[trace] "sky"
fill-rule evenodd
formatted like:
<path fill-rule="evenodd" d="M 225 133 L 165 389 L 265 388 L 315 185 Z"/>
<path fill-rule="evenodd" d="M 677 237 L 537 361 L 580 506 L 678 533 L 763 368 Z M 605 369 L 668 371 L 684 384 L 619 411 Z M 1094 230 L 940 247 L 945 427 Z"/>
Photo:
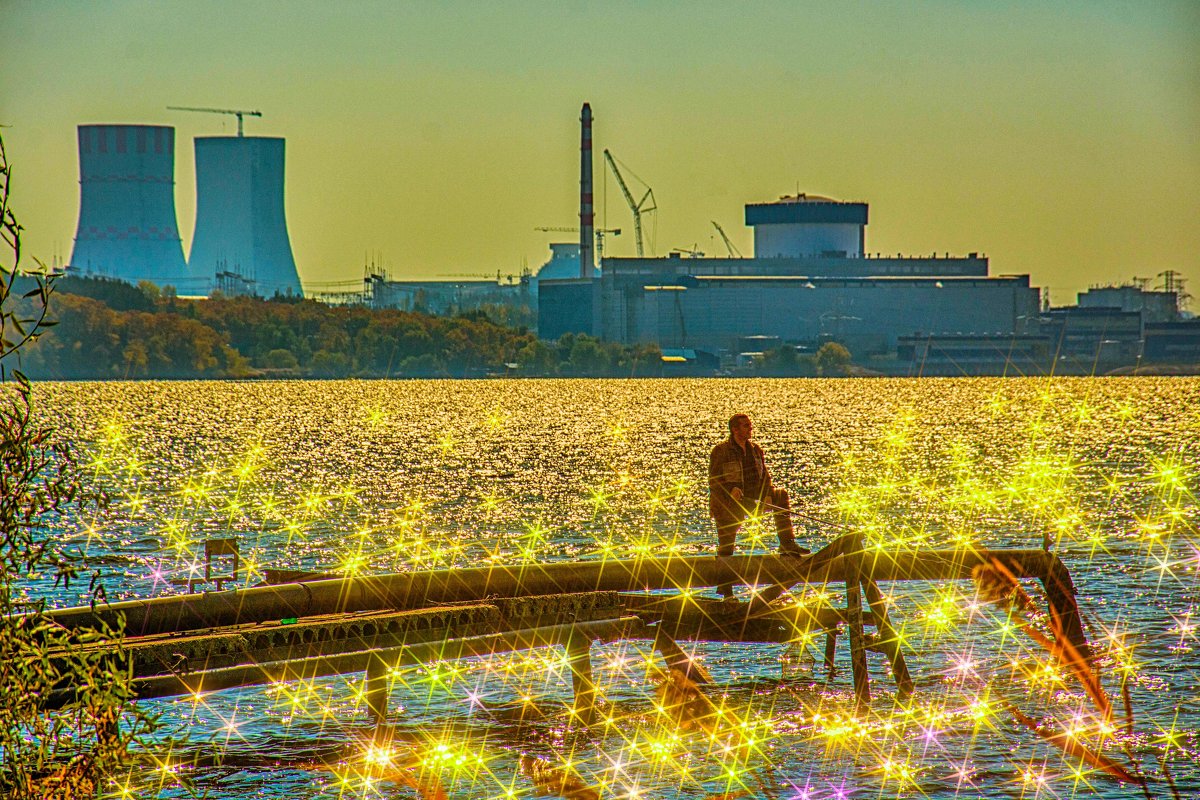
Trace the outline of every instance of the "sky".
<path fill-rule="evenodd" d="M 246 119 L 246 133 L 287 138 L 286 208 L 293 251 L 305 289 L 355 288 L 370 262 L 399 279 L 535 271 L 548 258 L 548 242 L 572 238 L 534 228 L 578 225 L 579 110 L 586 100 L 594 111 L 597 224 L 624 230 L 605 244 L 611 255 L 634 255 L 631 212 L 603 163 L 604 147 L 653 191 L 659 207 L 651 228 L 658 255 L 677 247 L 725 256 L 714 219 L 745 254 L 753 249 L 742 206 L 800 192 L 871 203 L 866 249 L 883 254 L 985 253 L 995 274 L 1027 274 L 1060 305 L 1091 285 L 1120 283 L 1174 269 L 1200 290 L 1200 2 L 795 2 L 427 2 L 56 2 L 0 0 L 0 124 L 14 173 L 12 203 L 25 229 L 25 250 L 50 264 L 70 257 L 79 206 L 76 125 L 92 123 L 166 124 L 176 127 L 176 204 L 186 254 L 195 218 L 193 136 L 234 134 L 235 118 L 166 110 L 173 105 L 262 110 L 262 119 Z"/>

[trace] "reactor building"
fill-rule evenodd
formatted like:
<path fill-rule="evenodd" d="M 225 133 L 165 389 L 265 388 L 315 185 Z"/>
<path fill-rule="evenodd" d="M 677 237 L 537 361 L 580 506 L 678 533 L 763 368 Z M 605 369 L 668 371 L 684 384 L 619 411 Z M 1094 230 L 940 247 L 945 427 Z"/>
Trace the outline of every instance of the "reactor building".
<path fill-rule="evenodd" d="M 174 129 L 168 126 L 95 124 L 77 126 L 80 172 L 80 210 L 70 266 L 80 273 L 101 275 L 135 283 L 145 280 L 182 289 L 191 286 L 178 230 L 174 196 Z"/>
<path fill-rule="evenodd" d="M 248 136 L 195 138 L 196 186 L 196 220 L 188 267 L 193 275 L 206 277 L 214 287 L 267 297 L 278 295 L 302 296 L 302 290 L 290 243 L 284 208 L 285 142 L 283 138 Z"/>
<path fill-rule="evenodd" d="M 736 357 L 748 337 L 794 345 L 836 339 L 857 355 L 895 353 L 902 337 L 939 335 L 1000 337 L 1017 335 L 1036 329 L 1041 294 L 1026 275 L 991 276 L 987 257 L 974 252 L 964 256 L 879 256 L 866 252 L 867 204 L 798 193 L 773 202 L 745 205 L 745 223 L 753 228 L 755 255 L 750 258 L 687 257 L 679 252 L 664 258 L 603 258 L 601 275 L 539 282 L 539 336 L 552 340 L 568 332 L 585 333 L 623 344 L 653 343 L 665 350 L 687 350 Z"/>

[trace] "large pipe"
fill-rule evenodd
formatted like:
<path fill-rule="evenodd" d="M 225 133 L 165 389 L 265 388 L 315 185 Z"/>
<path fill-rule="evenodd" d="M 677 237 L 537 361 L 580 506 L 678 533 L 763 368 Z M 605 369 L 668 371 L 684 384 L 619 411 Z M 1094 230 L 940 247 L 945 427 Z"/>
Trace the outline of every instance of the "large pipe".
<path fill-rule="evenodd" d="M 489 656 L 494 653 L 524 650 L 545 646 L 566 645 L 573 638 L 595 639 L 604 642 L 647 636 L 642 621 L 633 615 L 615 618 L 545 626 L 384 648 L 315 656 L 260 664 L 245 664 L 205 671 L 134 677 L 132 685 L 137 700 L 192 694 L 293 680 L 306 680 L 333 675 L 365 671 L 386 671 L 398 666 L 414 666 L 434 661 Z M 65 688 L 50 695 L 44 705 L 48 708 L 57 708 L 78 699 L 73 688 Z"/>
<path fill-rule="evenodd" d="M 316 581 L 119 602 L 48 612 L 55 622 L 69 628 L 93 626 L 100 622 L 115 628 L 123 615 L 127 637 L 345 612 L 421 608 L 440 603 L 503 597 L 601 591 L 640 591 L 645 589 L 715 585 L 722 580 L 737 581 L 739 574 L 768 581 L 776 572 L 781 579 L 802 580 L 806 572 L 797 572 L 797 563 L 766 567 L 761 562 L 782 560 L 774 556 L 747 556 L 724 559 L 708 556 L 676 558 L 571 562 L 422 571 Z"/>
<path fill-rule="evenodd" d="M 589 279 L 593 278 L 594 266 L 593 252 L 594 230 L 593 178 L 592 161 L 592 115 L 589 103 L 583 103 L 581 119 L 580 213 L 580 279 Z"/>
<path fill-rule="evenodd" d="M 773 555 L 719 557 L 701 556 L 571 562 L 411 572 L 328 580 L 130 601 L 51 611 L 48 615 L 63 627 L 118 626 L 122 617 L 127 637 L 346 612 L 427 607 L 436 603 L 474 601 L 489 598 L 564 593 L 710 587 L 729 582 L 763 585 L 844 581 L 848 576 L 844 556 L 852 537 L 843 537 L 813 556 L 801 558 Z M 877 581 L 916 580 L 969 580 L 975 567 L 999 559 L 1017 578 L 1039 578 L 1045 586 L 1051 612 L 1058 617 L 1068 638 L 1088 656 L 1070 575 L 1056 555 L 1040 550 L 946 550 L 895 554 L 874 550 L 861 553 L 862 578 Z"/>

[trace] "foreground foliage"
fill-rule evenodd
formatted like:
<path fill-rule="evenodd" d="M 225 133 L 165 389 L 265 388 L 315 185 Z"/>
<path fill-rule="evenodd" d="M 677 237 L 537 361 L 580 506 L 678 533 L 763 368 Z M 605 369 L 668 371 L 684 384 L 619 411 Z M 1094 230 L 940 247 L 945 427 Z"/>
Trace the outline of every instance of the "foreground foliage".
<path fill-rule="evenodd" d="M 0 222 L 5 250 L 0 260 L 0 759 L 0 796 L 7 798 L 84 798 L 106 793 L 116 777 L 129 769 L 133 760 L 132 747 L 154 728 L 153 721 L 133 706 L 128 663 L 117 649 L 88 647 L 100 640 L 120 644 L 120 633 L 108 630 L 67 631 L 46 617 L 42 603 L 28 600 L 26 590 L 33 584 L 63 584 L 79 578 L 78 567 L 46 534 L 45 521 L 98 498 L 86 495 L 71 451 L 54 437 L 52 430 L 35 422 L 30 382 L 15 366 L 22 353 L 51 323 L 46 318 L 52 284 L 36 276 L 19 305 L 12 293 L 21 257 L 20 226 L 8 203 L 11 171 L 0 139 Z M 61 709 L 46 711 L 47 699 L 70 688 Z M 102 599 L 102 589 L 93 581 L 93 599 Z"/>

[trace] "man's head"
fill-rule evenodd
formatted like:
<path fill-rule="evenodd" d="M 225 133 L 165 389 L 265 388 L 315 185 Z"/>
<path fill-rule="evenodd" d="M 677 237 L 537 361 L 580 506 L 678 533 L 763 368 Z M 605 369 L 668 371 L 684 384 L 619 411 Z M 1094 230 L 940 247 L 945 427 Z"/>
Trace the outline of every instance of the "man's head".
<path fill-rule="evenodd" d="M 749 416 L 743 413 L 739 413 L 732 416 L 729 421 L 729 429 L 732 438 L 740 444 L 745 444 L 751 437 L 753 427 Z"/>

